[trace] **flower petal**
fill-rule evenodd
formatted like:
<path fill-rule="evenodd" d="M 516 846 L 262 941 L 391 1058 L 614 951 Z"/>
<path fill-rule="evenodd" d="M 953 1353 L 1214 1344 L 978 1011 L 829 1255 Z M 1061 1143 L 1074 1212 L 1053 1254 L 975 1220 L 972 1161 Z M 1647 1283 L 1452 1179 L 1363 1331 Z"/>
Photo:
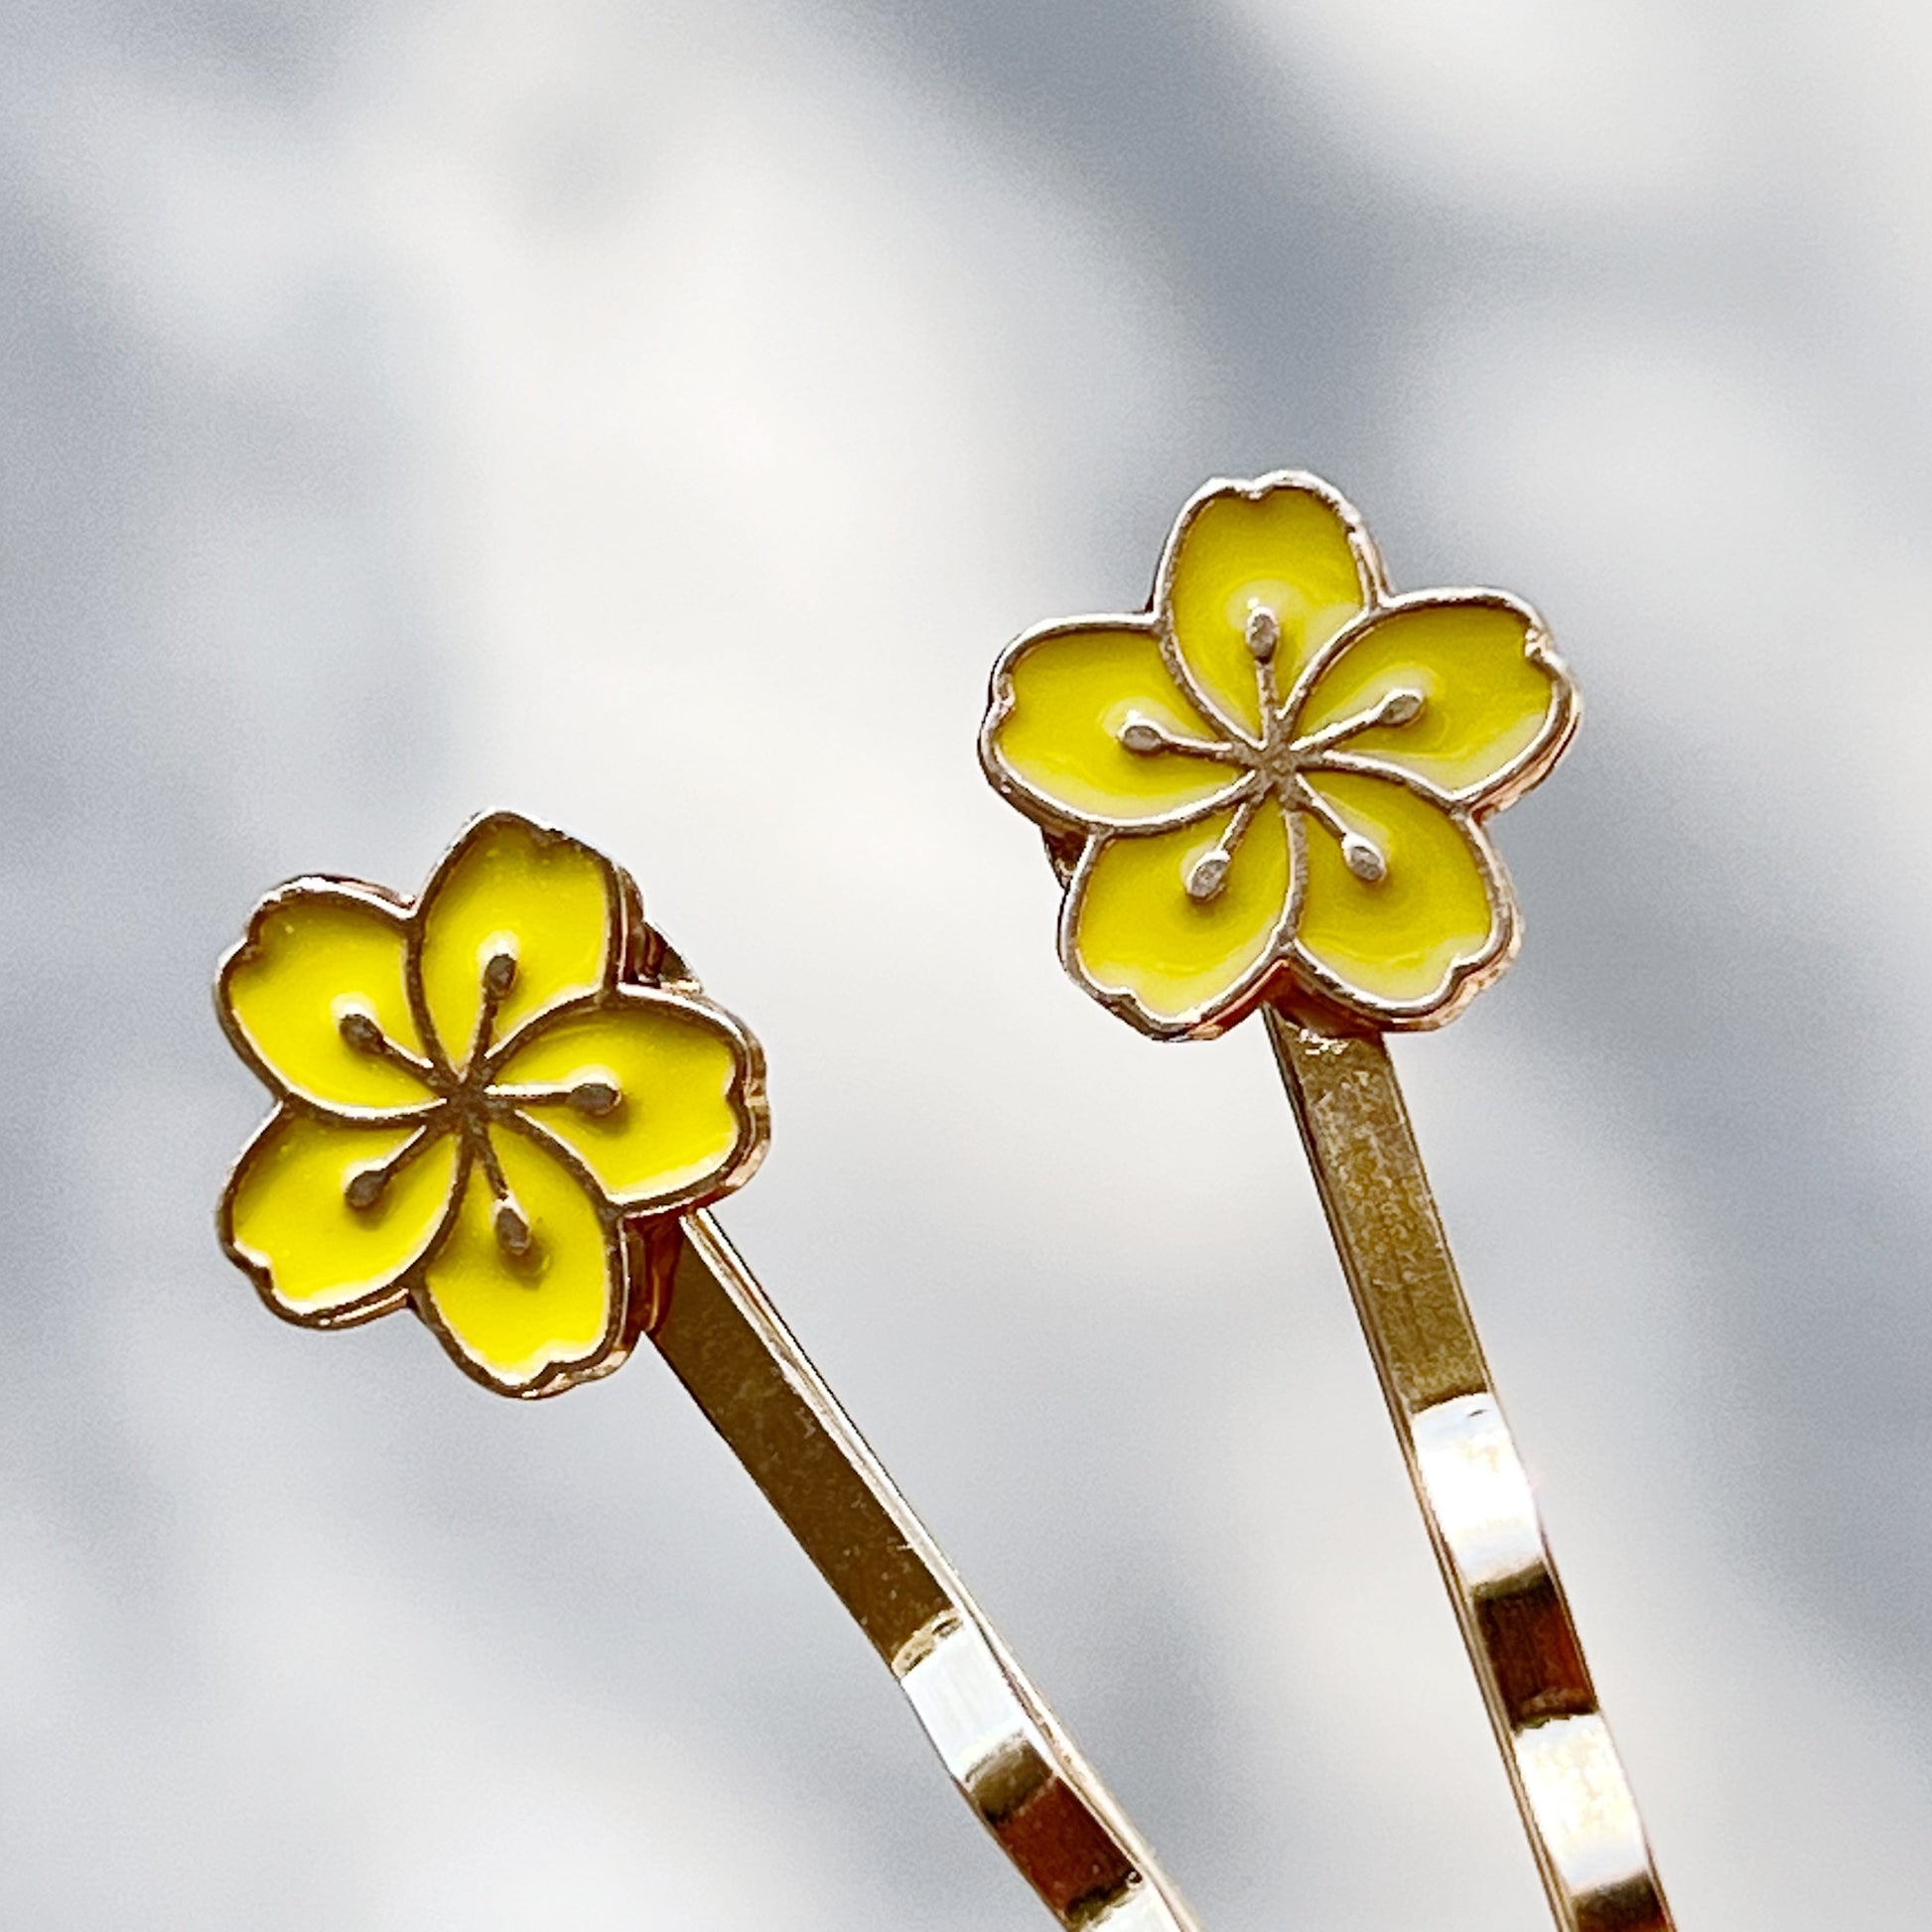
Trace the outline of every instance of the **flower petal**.
<path fill-rule="evenodd" d="M 1157 607 L 1172 626 L 1173 648 L 1197 688 L 1226 718 L 1253 736 L 1261 732 L 1262 710 L 1256 661 L 1247 640 L 1248 620 L 1257 608 L 1272 611 L 1280 630 L 1274 659 L 1276 688 L 1284 694 L 1319 647 L 1375 598 L 1381 570 L 1364 527 L 1351 507 L 1312 478 L 1285 475 L 1249 483 L 1218 483 L 1196 496 L 1179 517 L 1163 566 Z"/>
<path fill-rule="evenodd" d="M 451 1229 L 422 1272 L 419 1311 L 466 1372 L 502 1394 L 544 1394 L 611 1363 L 623 1338 L 625 1276 L 621 1234 L 602 1214 L 583 1180 L 553 1155 L 518 1133 L 496 1133 L 492 1143 L 511 1193 L 530 1229 L 531 1241 L 522 1257 L 513 1257 L 496 1235 L 494 1202 L 482 1162 L 473 1160 Z"/>
<path fill-rule="evenodd" d="M 1501 593 L 1427 594 L 1373 614 L 1336 644 L 1331 659 L 1314 674 L 1294 722 L 1299 740 L 1372 713 L 1383 700 L 1403 691 L 1422 699 L 1420 711 L 1407 723 L 1379 725 L 1349 736 L 1336 748 L 1344 755 L 1403 769 L 1462 801 L 1499 805 L 1544 774 L 1573 732 L 1579 710 L 1574 685 L 1534 613 Z"/>
<path fill-rule="evenodd" d="M 623 896 L 614 867 L 601 855 L 578 841 L 509 813 L 496 813 L 474 824 L 440 865 L 421 900 L 420 986 L 427 1016 L 450 1061 L 459 1071 L 468 1065 L 483 1005 L 483 973 L 491 958 L 505 952 L 515 961 L 514 978 L 497 1007 L 491 1037 L 501 1040 L 539 1014 L 591 993 L 613 980 L 621 955 Z"/>
<path fill-rule="evenodd" d="M 1238 1017 L 1243 1002 L 1266 975 L 1289 928 L 1300 871 L 1295 831 L 1272 796 L 1265 798 L 1235 848 L 1222 891 L 1205 901 L 1189 896 L 1185 884 L 1195 864 L 1217 848 L 1237 816 L 1226 810 L 1184 827 L 1148 834 L 1116 836 L 1090 845 L 1071 884 L 1062 916 L 1061 952 L 1068 969 L 1096 998 L 1151 1034 L 1207 1036 Z"/>
<path fill-rule="evenodd" d="M 531 1087 L 549 1089 L 556 1098 L 524 1106 L 525 1115 L 577 1157 L 612 1203 L 627 1210 L 664 1210 L 723 1192 L 747 1175 L 761 1150 L 762 1096 L 757 1063 L 747 1037 L 710 1007 L 653 989 L 623 988 L 599 1000 L 547 1015 L 512 1044 L 491 1085 L 500 1093 Z M 562 1096 L 594 1082 L 618 1096 L 607 1111 L 587 1111 Z"/>
<path fill-rule="evenodd" d="M 349 1044 L 340 1027 L 349 1013 L 371 1018 L 389 1040 L 420 1058 L 425 1050 L 406 989 L 407 920 L 400 911 L 343 886 L 318 881 L 297 883 L 271 896 L 255 910 L 244 939 L 224 960 L 217 985 L 217 1007 L 236 1048 L 273 1087 L 343 1113 L 388 1113 L 430 1105 L 434 1097 L 413 1072 L 389 1059 Z"/>
<path fill-rule="evenodd" d="M 351 1208 L 345 1192 L 354 1174 L 394 1160 L 420 1130 L 408 1126 L 349 1124 L 284 1109 L 272 1116 L 243 1154 L 222 1197 L 218 1219 L 223 1247 L 251 1275 L 270 1307 L 293 1321 L 335 1326 L 382 1312 L 404 1299 L 399 1281 L 432 1244 L 446 1215 L 456 1181 L 457 1154 L 454 1139 L 440 1133 L 392 1176 L 370 1207 Z"/>
<path fill-rule="evenodd" d="M 1421 1023 L 1448 1018 L 1475 977 L 1506 962 L 1514 939 L 1513 904 L 1501 867 L 1480 832 L 1415 789 L 1393 779 L 1324 771 L 1304 778 L 1352 833 L 1372 841 L 1387 868 L 1380 881 L 1364 881 L 1344 860 L 1340 839 L 1315 820 L 1307 835 L 1306 888 L 1295 931 L 1299 958 L 1325 993 L 1373 1021 Z"/>
<path fill-rule="evenodd" d="M 1179 690 L 1151 624 L 1062 623 L 1030 633 L 1011 647 L 994 673 L 992 703 L 982 741 L 982 759 L 995 784 L 1036 816 L 1084 827 L 1152 823 L 1207 805 L 1247 776 L 1239 766 L 1183 753 L 1130 751 L 1121 736 L 1134 723 L 1149 724 L 1170 737 L 1205 744 L 1221 742 L 1222 735 Z"/>

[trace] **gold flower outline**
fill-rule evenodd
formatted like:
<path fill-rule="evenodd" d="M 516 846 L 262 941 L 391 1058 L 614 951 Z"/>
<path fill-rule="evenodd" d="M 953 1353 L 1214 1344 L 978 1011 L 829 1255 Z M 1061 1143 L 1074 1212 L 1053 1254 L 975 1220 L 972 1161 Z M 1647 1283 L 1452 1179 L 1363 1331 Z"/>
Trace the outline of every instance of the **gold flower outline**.
<path fill-rule="evenodd" d="M 216 1212 L 220 1243 L 276 1314 L 306 1327 L 343 1328 L 411 1306 L 467 1375 L 505 1396 L 544 1397 L 613 1371 L 627 1356 L 651 1312 L 644 1235 L 666 1217 L 709 1203 L 744 1182 L 763 1157 L 768 1125 L 760 1048 L 739 1021 L 703 997 L 644 917 L 635 882 L 589 845 L 504 811 L 471 823 L 413 903 L 361 882 L 304 877 L 265 897 L 220 967 L 214 1001 L 226 1037 L 278 1101 L 231 1171 Z"/>
<path fill-rule="evenodd" d="M 1212 1037 L 1270 999 L 1295 998 L 1382 1030 L 1442 1025 L 1508 966 L 1520 938 L 1515 898 L 1484 822 L 1547 774 L 1577 729 L 1582 705 L 1536 611 L 1505 592 L 1462 589 L 1394 594 L 1362 517 L 1335 488 L 1310 474 L 1285 470 L 1251 481 L 1210 481 L 1184 505 L 1165 548 L 1147 613 L 1052 621 L 1024 632 L 998 659 L 980 742 L 981 762 L 996 790 L 1040 826 L 1063 886 L 1059 953 L 1069 975 L 1104 1006 L 1155 1037 Z"/>

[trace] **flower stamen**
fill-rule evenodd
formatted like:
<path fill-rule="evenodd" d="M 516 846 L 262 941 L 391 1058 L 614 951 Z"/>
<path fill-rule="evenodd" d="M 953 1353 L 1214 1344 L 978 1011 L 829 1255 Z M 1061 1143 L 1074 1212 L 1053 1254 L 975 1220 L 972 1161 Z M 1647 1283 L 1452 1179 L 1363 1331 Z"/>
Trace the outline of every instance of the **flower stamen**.
<path fill-rule="evenodd" d="M 509 945 L 500 944 L 483 964 L 481 980 L 481 1005 L 467 1065 L 474 1069 L 480 1066 L 489 1046 L 500 1006 L 515 983 L 518 962 L 514 951 Z"/>
<path fill-rule="evenodd" d="M 377 1206 L 391 1181 L 440 1137 L 440 1127 L 425 1127 L 419 1131 L 389 1160 L 376 1166 L 359 1169 L 348 1177 L 344 1187 L 344 1199 L 352 1210 L 365 1213 Z"/>
<path fill-rule="evenodd" d="M 388 1043 L 378 1025 L 372 1017 L 359 1011 L 352 1011 L 343 1015 L 339 1021 L 339 1032 L 346 1043 L 361 1051 L 381 1051 Z"/>
<path fill-rule="evenodd" d="M 1163 727 L 1145 718 L 1136 716 L 1123 727 L 1118 735 L 1120 744 L 1129 752 L 1144 756 L 1172 753 L 1208 759 L 1223 762 L 1244 762 L 1234 748 L 1218 742 L 1203 742 L 1175 736 Z"/>
<path fill-rule="evenodd" d="M 415 1074 L 427 1082 L 434 1083 L 434 1070 L 429 1064 L 388 1037 L 372 1015 L 358 1009 L 351 1009 L 341 1014 L 338 1020 L 338 1030 L 345 1042 L 354 1050 L 387 1060 Z"/>
<path fill-rule="evenodd" d="M 512 1260 L 527 1257 L 532 1245 L 532 1231 L 528 1221 L 513 1200 L 503 1199 L 496 1204 L 493 1220 L 493 1229 L 499 1245 Z"/>
<path fill-rule="evenodd" d="M 1366 884 L 1380 884 L 1386 879 L 1388 870 L 1386 857 L 1374 842 L 1359 834 L 1350 833 L 1342 840 L 1342 857 L 1350 872 Z"/>
<path fill-rule="evenodd" d="M 587 1117 L 600 1118 L 609 1116 L 622 1104 L 624 1097 L 621 1088 L 608 1080 L 588 1079 L 571 1086 L 529 1088 L 507 1087 L 495 1090 L 501 1101 L 519 1107 L 538 1105 L 568 1105 Z"/>
<path fill-rule="evenodd" d="M 1218 843 L 1193 863 L 1186 876 L 1185 889 L 1189 897 L 1199 904 L 1210 902 L 1224 892 L 1231 865 L 1239 844 L 1266 794 L 1258 791 L 1245 799 Z"/>
<path fill-rule="evenodd" d="M 496 1240 L 506 1257 L 513 1262 L 526 1260 L 532 1252 L 534 1241 L 532 1224 L 511 1191 L 495 1149 L 486 1130 L 478 1127 L 472 1133 L 471 1140 L 495 1202 L 492 1217 L 492 1228 Z"/>
<path fill-rule="evenodd" d="M 583 1081 L 572 1089 L 567 1096 L 569 1104 L 579 1112 L 591 1118 L 605 1117 L 614 1112 L 622 1101 L 621 1090 L 613 1083 L 597 1080 Z"/>
<path fill-rule="evenodd" d="M 1202 903 L 1212 900 L 1224 891 L 1232 856 L 1227 850 L 1217 847 L 1197 861 L 1186 876 L 1185 889 L 1190 898 Z"/>
<path fill-rule="evenodd" d="M 1277 675 L 1276 660 L 1281 638 L 1281 625 L 1277 613 L 1267 605 L 1256 604 L 1251 607 L 1244 633 L 1250 653 L 1255 659 L 1265 760 L 1269 751 L 1279 749 L 1285 737 L 1282 702 Z"/>
<path fill-rule="evenodd" d="M 1316 755 L 1364 732 L 1381 727 L 1408 725 L 1422 714 L 1425 703 L 1423 694 L 1412 689 L 1399 688 L 1388 693 L 1369 710 L 1326 727 L 1298 742 L 1295 748 L 1298 757 Z"/>
<path fill-rule="evenodd" d="M 1350 873 L 1365 884 L 1381 884 L 1388 876 L 1388 862 L 1385 853 L 1375 841 L 1351 828 L 1317 791 L 1304 781 L 1299 781 L 1297 802 L 1328 830 L 1339 842 L 1343 861 Z"/>

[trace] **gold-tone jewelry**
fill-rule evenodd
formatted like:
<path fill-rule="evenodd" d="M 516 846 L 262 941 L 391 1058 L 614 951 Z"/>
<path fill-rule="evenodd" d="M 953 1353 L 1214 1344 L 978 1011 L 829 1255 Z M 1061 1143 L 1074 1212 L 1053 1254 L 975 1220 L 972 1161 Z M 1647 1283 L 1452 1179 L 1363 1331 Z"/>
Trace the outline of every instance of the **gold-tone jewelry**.
<path fill-rule="evenodd" d="M 1557 1923 L 1569 1932 L 1670 1932 L 1671 1915 L 1453 1267 L 1381 1034 L 1443 1024 L 1506 967 L 1518 943 L 1516 902 L 1485 822 L 1550 770 L 1579 721 L 1576 690 L 1537 614 L 1509 595 L 1472 589 L 1394 595 L 1361 516 L 1319 478 L 1285 471 L 1250 483 L 1212 482 L 1188 501 L 1168 542 L 1148 612 L 1047 623 L 1016 639 L 996 665 L 980 754 L 994 787 L 1039 826 L 1064 891 L 1058 940 L 1065 969 L 1092 998 L 1156 1038 L 1210 1037 L 1261 1009 Z"/>
<path fill-rule="evenodd" d="M 409 1307 L 469 1376 L 504 1395 L 544 1398 L 613 1371 L 639 1340 L 651 1340 L 754 1478 L 890 1669 L 966 1800 L 1062 1926 L 1125 1932 L 1197 1932 L 1196 1922 L 897 1491 L 707 1210 L 756 1169 L 768 1132 L 761 1059 L 751 1033 L 703 995 L 681 960 L 644 920 L 637 888 L 616 865 L 578 841 L 502 812 L 470 826 L 412 904 L 364 884 L 304 878 L 264 898 L 219 972 L 216 1006 L 229 1038 L 278 1103 L 228 1178 L 217 1213 L 221 1243 L 275 1312 L 306 1327 L 344 1327 Z"/>

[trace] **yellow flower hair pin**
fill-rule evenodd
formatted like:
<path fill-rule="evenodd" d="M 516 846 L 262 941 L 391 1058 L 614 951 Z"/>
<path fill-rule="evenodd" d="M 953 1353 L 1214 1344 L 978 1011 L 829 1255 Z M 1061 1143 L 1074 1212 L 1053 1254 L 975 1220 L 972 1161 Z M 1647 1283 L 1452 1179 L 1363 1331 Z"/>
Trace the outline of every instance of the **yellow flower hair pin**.
<path fill-rule="evenodd" d="M 1548 772 L 1576 729 L 1578 695 L 1536 613 L 1512 596 L 1473 589 L 1393 595 L 1362 518 L 1331 486 L 1306 473 L 1278 473 L 1251 483 L 1212 482 L 1182 509 L 1161 563 L 1149 613 L 1047 623 L 1016 639 L 995 667 L 980 755 L 993 785 L 1039 826 L 1064 889 L 1058 943 L 1065 970 L 1106 1008 L 1157 1038 L 1209 1037 L 1261 1010 L 1557 1922 L 1573 1932 L 1665 1932 L 1672 1922 L 1432 1199 L 1381 1034 L 1443 1024 L 1505 968 L 1517 945 L 1517 909 L 1485 821 Z"/>
<path fill-rule="evenodd" d="M 547 1397 L 614 1370 L 640 1339 L 653 1341 L 886 1662 L 968 1802 L 1061 1924 L 1139 1932 L 1195 1932 L 1195 1922 L 841 1409 L 705 1207 L 750 1176 L 768 1131 L 759 1050 L 746 1028 L 703 996 L 679 958 L 644 920 L 637 888 L 621 870 L 579 841 L 501 812 L 470 826 L 413 904 L 365 884 L 303 878 L 264 898 L 218 973 L 217 1010 L 230 1040 L 277 1101 L 222 1190 L 219 1239 L 274 1312 L 305 1327 L 341 1328 L 410 1307 L 467 1375 L 505 1396 Z"/>

